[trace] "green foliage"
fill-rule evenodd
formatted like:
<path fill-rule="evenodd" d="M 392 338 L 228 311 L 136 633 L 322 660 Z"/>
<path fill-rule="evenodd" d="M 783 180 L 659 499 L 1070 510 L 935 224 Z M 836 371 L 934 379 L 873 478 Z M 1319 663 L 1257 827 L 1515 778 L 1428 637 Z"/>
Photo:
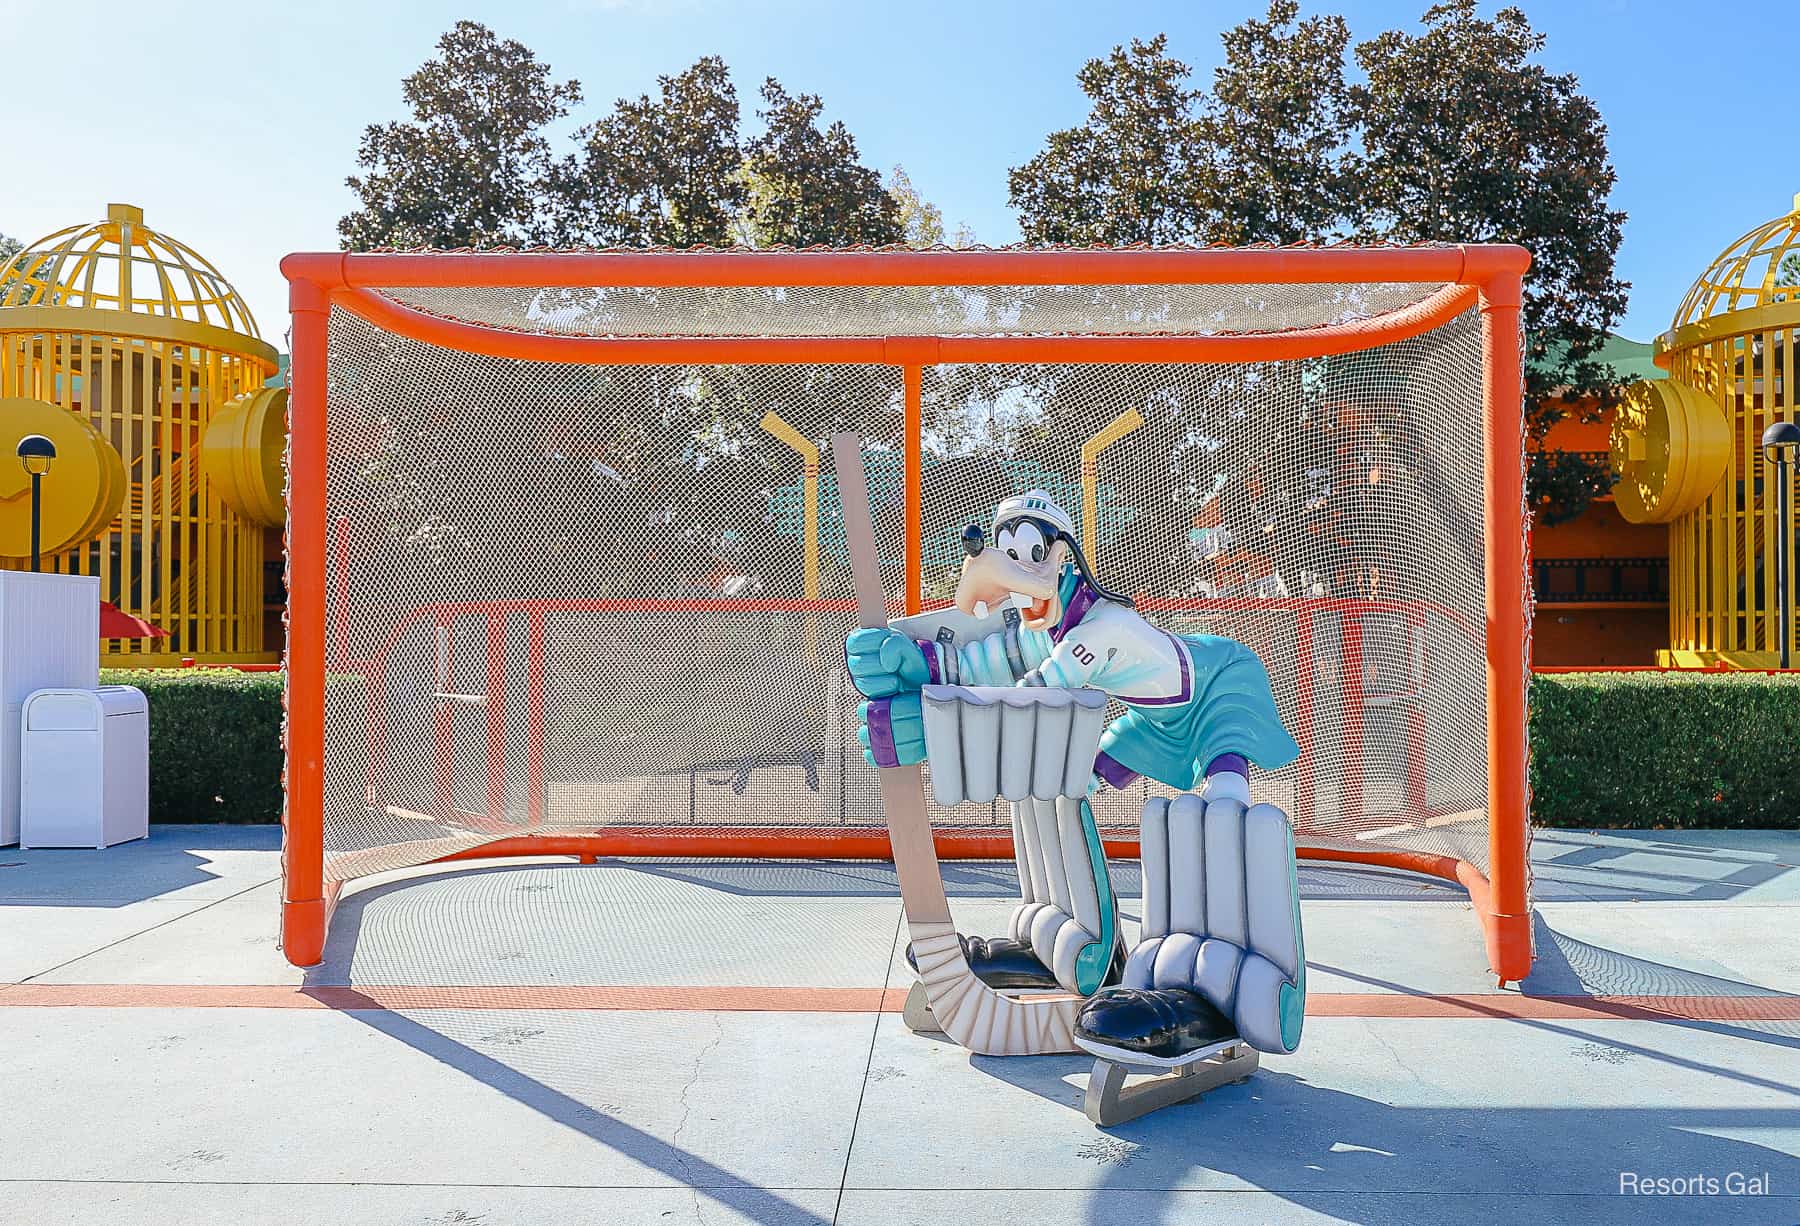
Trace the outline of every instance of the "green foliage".
<path fill-rule="evenodd" d="M 1197 236 L 1202 195 L 1200 181 L 1206 155 L 1193 117 L 1199 95 L 1186 84 L 1192 69 L 1166 53 L 1167 38 L 1159 34 L 1148 42 L 1136 40 L 1084 65 L 1077 78 L 1092 107 L 1084 125 L 1051 133 L 1041 153 L 1009 172 L 1009 201 L 1018 212 L 1022 231 L 1028 242 L 1102 245 L 1181 242 Z"/>
<path fill-rule="evenodd" d="M 947 245 L 960 249 L 974 246 L 975 237 L 967 225 L 959 223 L 953 233 L 947 233 L 941 208 L 924 198 L 912 182 L 904 167 L 895 164 L 889 177 L 886 189 L 895 202 L 897 222 L 901 232 L 901 242 L 910 247 L 923 248 Z"/>
<path fill-rule="evenodd" d="M 412 119 L 367 127 L 357 158 L 361 173 L 348 180 L 361 206 L 338 222 L 343 247 L 492 247 L 546 243 L 582 246 L 846 245 L 899 243 L 913 230 L 942 242 L 942 217 L 899 175 L 892 193 L 858 160 L 855 142 L 842 122 L 820 125 L 824 102 L 815 94 L 791 94 L 771 77 L 762 87 L 764 131 L 749 142 L 741 136 L 738 96 L 723 58 L 703 57 L 678 74 L 659 77 L 657 92 L 618 100 L 611 113 L 578 129 L 575 152 L 558 158 L 545 132 L 583 100 L 579 81 L 556 82 L 530 49 L 465 20 L 439 38 L 438 53 L 402 82 Z"/>
<path fill-rule="evenodd" d="M 580 130 L 581 152 L 561 165 L 555 182 L 556 242 L 563 244 L 614 246 L 722 246 L 730 244 L 732 221 L 747 197 L 738 171 L 743 159 L 737 140 L 739 105 L 725 62 L 717 56 L 702 58 L 678 75 L 659 77 L 659 96 L 618 100 L 613 114 Z"/>
<path fill-rule="evenodd" d="M 1551 74 L 1534 61 L 1546 42 L 1518 8 L 1502 8 L 1491 21 L 1478 16 L 1474 0 L 1451 0 L 1428 10 L 1421 35 L 1389 31 L 1355 49 L 1368 82 L 1352 89 L 1352 114 L 1364 149 L 1355 162 L 1361 216 L 1355 230 L 1360 237 L 1402 242 L 1520 242 L 1532 251 L 1533 264 L 1523 289 L 1522 322 L 1526 336 L 1525 403 L 1530 436 L 1539 440 L 1579 402 L 1590 421 L 1617 402 L 1618 375 L 1597 357 L 1610 328 L 1625 310 L 1629 285 L 1613 275 L 1625 214 L 1607 206 L 1616 177 L 1607 151 L 1605 123 L 1573 74 Z M 1570 455 L 1558 465 L 1591 469 L 1584 478 L 1597 492 L 1611 488 L 1608 466 Z"/>
<path fill-rule="evenodd" d="M 1580 453 L 1537 447 L 1527 451 L 1527 481 L 1534 500 L 1536 523 L 1554 525 L 1574 520 L 1584 513 L 1593 500 L 1609 492 L 1617 477 L 1605 463 L 1597 463 Z"/>
<path fill-rule="evenodd" d="M 22 243 L 0 232 L 0 270 L 4 270 L 7 264 L 23 247 Z M 5 276 L 0 276 L 0 297 L 4 296 L 7 286 L 12 283 L 13 278 Z"/>
<path fill-rule="evenodd" d="M 156 822 L 262 823 L 279 821 L 282 809 L 282 677 L 273 673 L 244 673 L 233 670 L 179 669 L 175 670 L 102 670 L 101 684 L 133 685 L 146 693 L 150 724 L 150 819 Z"/>
<path fill-rule="evenodd" d="M 1350 33 L 1343 17 L 1324 15 L 1297 22 L 1298 5 L 1291 0 L 1273 0 L 1266 21 L 1249 20 L 1222 35 L 1226 59 L 1216 71 L 1211 96 L 1201 98 L 1196 128 L 1207 151 L 1200 233 L 1207 241 L 1240 244 L 1263 242 L 1289 244 L 1330 235 L 1340 226 L 1346 203 L 1359 189 L 1347 166 L 1346 134 L 1352 125 L 1342 67 Z"/>
<path fill-rule="evenodd" d="M 1800 675 L 1665 673 L 1542 674 L 1533 678 L 1531 696 L 1533 821 L 1549 827 L 1800 828 L 1800 776 L 1792 768 L 1793 746 L 1800 741 Z"/>
<path fill-rule="evenodd" d="M 883 186 L 877 172 L 859 163 L 855 141 L 841 120 L 819 127 L 824 102 L 815 94 L 790 95 L 775 78 L 766 79 L 761 91 L 763 106 L 758 113 L 766 129 L 746 145 L 742 173 L 748 195 L 743 228 L 753 246 L 797 246 L 898 243 L 904 236 L 897 200 Z"/>
<path fill-rule="evenodd" d="M 923 198 L 914 186 L 903 167 L 896 164 L 890 175 L 887 189 L 895 202 L 897 223 L 907 246 L 919 248 L 928 248 L 943 244 L 946 239 L 941 209 Z"/>
<path fill-rule="evenodd" d="M 357 160 L 363 172 L 348 179 L 362 206 L 338 221 L 346 250 L 384 246 L 483 247 L 520 244 L 537 238 L 544 229 L 544 196 L 552 168 L 551 148 L 542 131 L 582 99 L 578 82 L 555 83 L 531 50 L 516 41 L 502 40 L 478 22 L 461 21 L 438 40 L 439 58 L 429 60 L 402 83 L 412 121 L 371 125 L 365 130 Z"/>
<path fill-rule="evenodd" d="M 1010 198 L 1029 241 L 1093 243 L 1168 242 L 1288 243 L 1346 238 L 1389 243 L 1518 242 L 1534 253 L 1521 313 L 1527 338 L 1524 411 L 1534 441 L 1572 411 L 1594 420 L 1616 401 L 1620 377 L 1599 355 L 1610 328 L 1624 312 L 1629 286 L 1613 275 L 1625 215 L 1607 204 L 1615 180 L 1600 114 L 1571 74 L 1552 74 L 1536 61 L 1546 42 L 1516 7 L 1482 19 L 1473 0 L 1450 0 L 1426 11 L 1421 32 L 1387 31 L 1353 48 L 1364 79 L 1352 86 L 1345 75 L 1350 32 L 1341 16 L 1299 18 L 1295 0 L 1272 0 L 1265 20 L 1249 20 L 1223 35 L 1225 55 L 1210 92 L 1188 88 L 1189 66 L 1169 55 L 1162 35 L 1086 63 L 1078 77 L 1093 106 L 1083 126 L 1049 134 L 1042 152 L 1009 174 Z M 1536 470 L 1554 484 L 1533 491 L 1553 516 L 1568 517 L 1612 484 L 1608 466 L 1573 455 Z"/>

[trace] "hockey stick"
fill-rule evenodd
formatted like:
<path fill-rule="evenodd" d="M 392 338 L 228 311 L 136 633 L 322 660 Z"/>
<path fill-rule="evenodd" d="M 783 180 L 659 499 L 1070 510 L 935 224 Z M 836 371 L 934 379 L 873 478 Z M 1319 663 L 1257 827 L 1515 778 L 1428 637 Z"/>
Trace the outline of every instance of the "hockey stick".
<path fill-rule="evenodd" d="M 969 968 L 953 923 L 929 824 L 921 766 L 914 764 L 878 769 L 878 777 L 907 926 L 922 983 L 939 1029 L 970 1051 L 986 1055 L 1023 1055 L 1074 1052 L 1073 1025 L 1085 998 L 1071 995 L 1006 996 L 984 984 Z M 884 628 L 887 624 L 860 438 L 851 432 L 833 435 L 832 446 L 861 627 Z"/>

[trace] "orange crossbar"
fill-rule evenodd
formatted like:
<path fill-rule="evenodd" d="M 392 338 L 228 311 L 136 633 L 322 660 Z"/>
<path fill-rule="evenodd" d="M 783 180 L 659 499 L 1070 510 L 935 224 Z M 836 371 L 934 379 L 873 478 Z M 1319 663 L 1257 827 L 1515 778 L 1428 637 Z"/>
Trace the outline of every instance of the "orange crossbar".
<path fill-rule="evenodd" d="M 280 268 L 290 281 L 307 280 L 329 291 L 349 287 L 450 287 L 474 285 L 570 287 L 773 286 L 909 286 L 1353 283 L 1451 283 L 1475 286 L 1527 271 L 1531 257 L 1523 247 L 1500 244 L 1378 247 L 1020 249 L 962 251 L 854 250 L 678 252 L 673 251 L 328 253 L 297 253 L 284 258 Z"/>

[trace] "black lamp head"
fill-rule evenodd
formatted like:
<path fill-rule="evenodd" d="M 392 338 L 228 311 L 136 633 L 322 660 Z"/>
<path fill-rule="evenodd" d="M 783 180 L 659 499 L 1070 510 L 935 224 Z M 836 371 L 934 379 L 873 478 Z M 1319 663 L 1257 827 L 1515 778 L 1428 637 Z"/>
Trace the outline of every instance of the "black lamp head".
<path fill-rule="evenodd" d="M 1796 448 L 1800 448 L 1800 424 L 1790 421 L 1780 421 L 1766 428 L 1761 438 L 1761 444 L 1765 458 L 1769 463 L 1784 464 L 1793 461 Z"/>
<path fill-rule="evenodd" d="M 962 546 L 965 554 L 970 557 L 978 556 L 985 549 L 985 533 L 979 524 L 971 523 L 964 530 L 962 534 Z"/>
<path fill-rule="evenodd" d="M 47 472 L 57 453 L 53 442 L 44 435 L 27 435 L 18 443 L 17 454 L 27 472 L 34 475 L 40 475 Z"/>

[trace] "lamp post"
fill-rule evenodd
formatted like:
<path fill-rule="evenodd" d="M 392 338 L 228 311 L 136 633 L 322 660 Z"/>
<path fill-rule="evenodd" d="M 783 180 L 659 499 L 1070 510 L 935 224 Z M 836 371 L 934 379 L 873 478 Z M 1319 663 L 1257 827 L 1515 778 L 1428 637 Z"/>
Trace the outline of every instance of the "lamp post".
<path fill-rule="evenodd" d="M 1772 424 L 1764 432 L 1761 439 L 1764 458 L 1775 470 L 1777 502 L 1776 569 L 1775 581 L 1779 614 L 1777 639 L 1780 669 L 1791 668 L 1791 645 L 1793 614 L 1789 592 L 1789 577 L 1794 528 L 1791 516 L 1791 466 L 1800 443 L 1800 426 L 1789 420 Z"/>
<path fill-rule="evenodd" d="M 48 470 L 57 453 L 54 445 L 48 437 L 33 434 L 23 438 L 18 445 L 17 455 L 32 481 L 31 506 L 31 571 L 40 571 L 41 479 Z"/>

